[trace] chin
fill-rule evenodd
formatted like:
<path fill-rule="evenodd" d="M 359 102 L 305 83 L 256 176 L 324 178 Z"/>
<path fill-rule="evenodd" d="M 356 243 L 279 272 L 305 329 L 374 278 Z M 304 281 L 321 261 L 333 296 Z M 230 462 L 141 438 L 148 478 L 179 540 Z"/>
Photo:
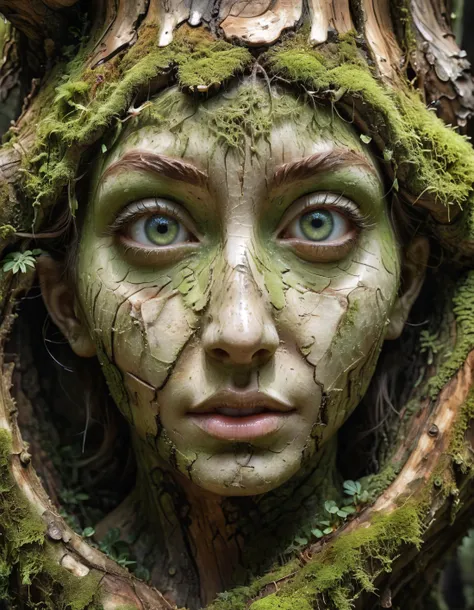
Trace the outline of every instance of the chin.
<path fill-rule="evenodd" d="M 200 464 L 195 464 L 191 480 L 195 485 L 212 493 L 222 496 L 253 496 L 262 494 L 272 491 L 286 482 L 299 470 L 301 463 L 295 459 L 293 463 L 279 455 L 272 454 L 263 456 L 252 456 L 240 461 L 235 455 L 229 456 L 214 456 L 210 459 L 197 460 Z"/>

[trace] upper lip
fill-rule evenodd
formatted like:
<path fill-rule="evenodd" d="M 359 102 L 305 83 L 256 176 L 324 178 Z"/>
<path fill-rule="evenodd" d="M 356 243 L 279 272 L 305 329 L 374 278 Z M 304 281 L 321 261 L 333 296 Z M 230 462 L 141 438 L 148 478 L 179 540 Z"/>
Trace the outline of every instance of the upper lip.
<path fill-rule="evenodd" d="M 189 410 L 190 413 L 211 413 L 222 408 L 243 409 L 256 408 L 263 408 L 272 411 L 278 411 L 283 413 L 295 410 L 292 406 L 286 403 L 261 392 L 255 391 L 247 391 L 247 392 L 228 390 L 224 390 L 216 393 L 209 398 L 196 405 Z"/>

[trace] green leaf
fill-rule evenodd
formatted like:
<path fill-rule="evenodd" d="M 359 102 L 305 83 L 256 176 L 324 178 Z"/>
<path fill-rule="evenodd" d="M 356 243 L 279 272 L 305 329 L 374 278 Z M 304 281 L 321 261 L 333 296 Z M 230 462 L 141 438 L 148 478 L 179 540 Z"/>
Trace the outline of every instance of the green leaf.
<path fill-rule="evenodd" d="M 32 250 L 32 255 L 36 257 L 37 256 L 39 256 L 45 252 L 43 250 L 38 248 L 39 249 L 36 249 Z"/>
<path fill-rule="evenodd" d="M 141 580 L 145 581 L 145 582 L 149 581 L 151 576 L 149 570 L 143 566 L 137 566 L 137 567 L 134 571 L 134 575 Z"/>
<path fill-rule="evenodd" d="M 332 501 L 326 501 L 324 506 L 326 511 L 330 513 L 331 514 L 336 514 L 339 509 L 335 502 L 331 500 Z"/>
<path fill-rule="evenodd" d="M 95 533 L 95 529 L 92 527 L 88 527 L 83 530 L 82 535 L 85 537 L 92 537 Z"/>
<path fill-rule="evenodd" d="M 372 137 L 369 136 L 364 134 L 361 134 L 360 137 L 361 141 L 366 144 L 368 144 L 372 141 Z"/>
<path fill-rule="evenodd" d="M 101 150 L 103 154 L 107 153 L 108 150 L 106 145 L 102 143 Z"/>
<path fill-rule="evenodd" d="M 393 188 L 397 193 L 399 190 L 399 183 L 398 178 L 395 178 L 393 184 Z"/>
<path fill-rule="evenodd" d="M 345 493 L 348 495 L 353 496 L 357 494 L 358 493 L 357 488 L 357 483 L 351 480 L 348 480 L 343 483 L 344 494 Z M 359 486 L 360 488 L 360 483 Z"/>
<path fill-rule="evenodd" d="M 393 156 L 393 150 L 389 149 L 385 149 L 383 153 L 383 156 L 385 161 L 389 162 L 392 160 Z"/>
<path fill-rule="evenodd" d="M 295 537 L 295 542 L 300 545 L 306 545 L 308 542 L 307 538 L 301 537 Z"/>
<path fill-rule="evenodd" d="M 326 535 L 331 534 L 333 531 L 334 530 L 330 527 L 323 529 L 323 534 Z"/>
<path fill-rule="evenodd" d="M 11 260 L 8 260 L 8 262 L 5 258 L 4 263 L 2 268 L 4 272 L 7 272 L 13 269 L 13 268 L 16 264 L 15 261 Z"/>
<path fill-rule="evenodd" d="M 364 490 L 361 494 L 359 498 L 359 501 L 363 503 L 368 502 L 369 498 L 369 494 L 367 490 Z"/>
<path fill-rule="evenodd" d="M 351 506 L 344 506 L 339 512 L 343 514 L 338 516 L 344 516 L 344 517 L 350 514 L 354 514 L 356 511 L 355 507 Z"/>
<path fill-rule="evenodd" d="M 316 528 L 311 530 L 311 534 L 316 538 L 320 538 L 323 537 L 324 534 L 323 533 L 320 529 Z"/>
<path fill-rule="evenodd" d="M 119 528 L 111 528 L 105 535 L 102 541 L 103 544 L 108 545 L 112 545 L 119 541 L 121 533 Z"/>

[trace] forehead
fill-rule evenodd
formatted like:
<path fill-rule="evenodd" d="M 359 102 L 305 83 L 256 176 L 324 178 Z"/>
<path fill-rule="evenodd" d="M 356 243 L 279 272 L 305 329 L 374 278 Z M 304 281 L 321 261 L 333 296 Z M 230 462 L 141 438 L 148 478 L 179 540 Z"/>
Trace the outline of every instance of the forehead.
<path fill-rule="evenodd" d="M 285 90 L 259 82 L 253 83 L 243 81 L 231 89 L 208 100 L 197 100 L 176 89 L 168 90 L 147 103 L 138 116 L 134 118 L 123 132 L 105 162 L 103 171 L 131 150 L 143 150 L 188 160 L 204 170 L 224 170 L 222 161 L 225 154 L 227 166 L 241 165 L 252 156 L 253 164 L 274 172 L 275 166 L 316 153 L 338 148 L 350 149 L 362 153 L 371 165 L 375 165 L 354 128 L 331 108 L 305 100 Z"/>

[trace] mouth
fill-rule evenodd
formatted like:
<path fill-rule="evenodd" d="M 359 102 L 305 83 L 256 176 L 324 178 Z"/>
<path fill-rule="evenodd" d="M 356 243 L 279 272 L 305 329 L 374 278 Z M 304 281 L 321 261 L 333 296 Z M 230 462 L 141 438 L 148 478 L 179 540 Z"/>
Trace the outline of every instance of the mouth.
<path fill-rule="evenodd" d="M 278 431 L 284 424 L 288 418 L 296 410 L 289 405 L 261 393 L 255 392 L 242 392 L 227 391 L 218 393 L 189 411 L 188 415 L 203 431 L 217 439 L 232 441 L 249 441 L 271 435 Z"/>

